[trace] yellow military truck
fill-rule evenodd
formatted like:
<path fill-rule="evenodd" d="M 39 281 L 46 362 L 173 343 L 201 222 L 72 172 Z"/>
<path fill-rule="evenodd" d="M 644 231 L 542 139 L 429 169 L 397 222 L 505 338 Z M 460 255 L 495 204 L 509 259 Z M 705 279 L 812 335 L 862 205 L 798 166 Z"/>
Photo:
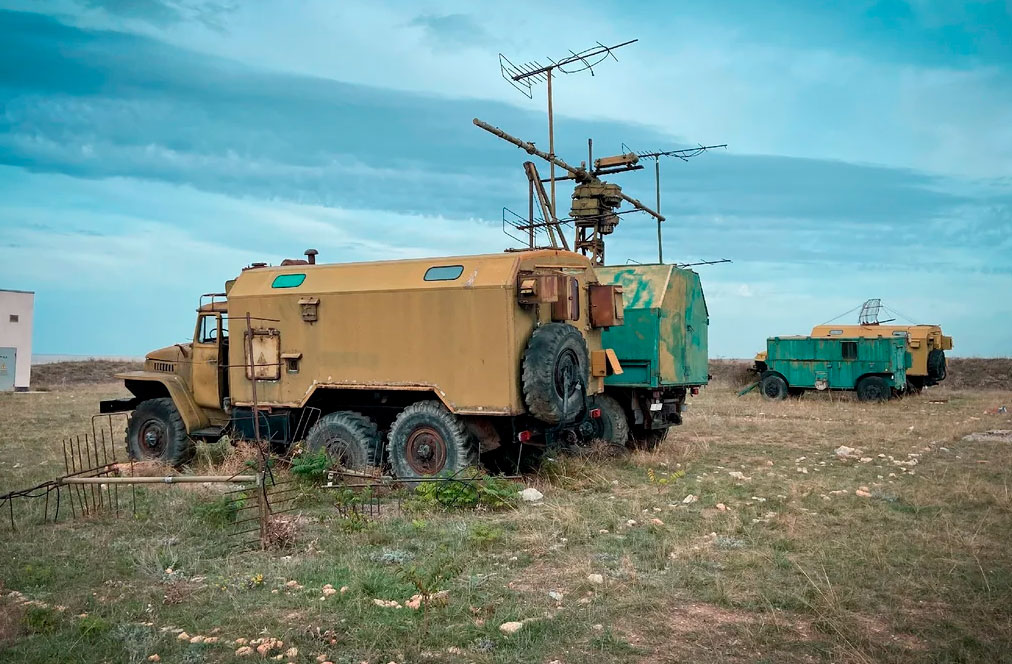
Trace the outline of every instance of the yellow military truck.
<path fill-rule="evenodd" d="M 946 360 L 944 351 L 953 349 L 952 337 L 943 335 L 939 325 L 891 325 L 875 323 L 848 325 L 827 324 L 814 326 L 811 336 L 818 338 L 869 338 L 898 337 L 906 339 L 906 346 L 912 358 L 912 365 L 906 371 L 906 392 L 919 393 L 924 387 L 939 384 L 946 376 Z"/>
<path fill-rule="evenodd" d="M 454 472 L 476 462 L 478 454 L 513 443 L 544 445 L 577 443 L 602 434 L 600 411 L 592 399 L 603 390 L 604 376 L 621 369 L 613 353 L 601 347 L 602 328 L 622 324 L 621 286 L 600 284 L 589 259 L 569 251 L 542 250 L 428 259 L 317 265 L 313 249 L 305 259 L 287 260 L 278 267 L 255 263 L 225 285 L 225 293 L 202 296 L 192 342 L 170 346 L 147 354 L 144 370 L 119 374 L 133 397 L 102 402 L 102 412 L 131 411 L 126 435 L 131 458 L 156 458 L 179 466 L 191 457 L 196 439 L 213 441 L 225 434 L 252 439 L 254 432 L 280 446 L 304 438 L 308 449 L 325 451 L 348 469 L 389 463 L 395 476 L 408 479 Z"/>

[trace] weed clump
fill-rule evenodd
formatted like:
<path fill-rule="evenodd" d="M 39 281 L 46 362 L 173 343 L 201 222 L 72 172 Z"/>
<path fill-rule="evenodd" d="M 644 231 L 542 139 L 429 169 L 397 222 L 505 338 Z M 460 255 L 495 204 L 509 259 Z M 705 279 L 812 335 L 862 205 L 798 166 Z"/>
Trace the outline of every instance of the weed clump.
<path fill-rule="evenodd" d="M 449 510 L 482 508 L 492 510 L 515 509 L 519 501 L 519 485 L 515 482 L 494 477 L 476 471 L 469 476 L 448 478 L 444 481 L 426 482 L 416 487 L 412 502 L 415 507 L 423 509 L 436 507 Z"/>

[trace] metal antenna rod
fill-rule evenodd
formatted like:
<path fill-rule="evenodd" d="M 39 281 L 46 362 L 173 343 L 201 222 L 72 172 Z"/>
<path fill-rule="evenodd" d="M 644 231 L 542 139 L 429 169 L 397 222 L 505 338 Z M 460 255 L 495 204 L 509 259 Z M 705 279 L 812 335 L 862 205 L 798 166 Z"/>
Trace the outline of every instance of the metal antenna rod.
<path fill-rule="evenodd" d="M 728 144 L 712 145 L 706 146 L 700 145 L 694 148 L 660 151 L 638 152 L 631 151 L 623 142 L 622 147 L 623 151 L 633 152 L 639 158 L 652 158 L 655 162 L 655 185 L 656 195 L 657 229 L 658 263 L 663 263 L 663 252 L 661 223 L 664 219 L 659 214 L 661 210 L 660 176 L 659 163 L 660 157 L 665 156 L 675 157 L 685 161 L 706 151 L 717 148 L 726 148 Z"/>

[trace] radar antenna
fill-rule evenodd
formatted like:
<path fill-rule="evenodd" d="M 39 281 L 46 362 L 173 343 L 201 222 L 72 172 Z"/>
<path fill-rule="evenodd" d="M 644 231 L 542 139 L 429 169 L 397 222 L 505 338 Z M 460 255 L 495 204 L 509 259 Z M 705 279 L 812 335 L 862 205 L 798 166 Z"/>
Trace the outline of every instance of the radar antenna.
<path fill-rule="evenodd" d="M 623 142 L 622 147 L 623 152 L 635 154 L 640 159 L 653 158 L 655 165 L 656 211 L 660 212 L 661 208 L 660 185 L 660 157 L 672 157 L 687 161 L 691 158 L 709 150 L 719 148 L 727 148 L 727 144 L 705 146 L 701 144 L 694 148 L 660 151 L 634 152 Z M 663 263 L 663 255 L 661 222 L 658 218 L 657 226 L 658 263 Z"/>
<path fill-rule="evenodd" d="M 554 156 L 554 125 L 552 84 L 553 72 L 557 70 L 562 73 L 570 74 L 588 71 L 594 76 L 594 67 L 600 64 L 609 57 L 617 61 L 613 51 L 619 48 L 634 43 L 639 39 L 635 39 L 611 46 L 606 46 L 598 42 L 595 46 L 576 52 L 570 50 L 568 55 L 557 60 L 548 57 L 548 65 L 536 61 L 514 64 L 503 53 L 499 54 L 501 76 L 515 88 L 530 99 L 533 99 L 533 84 L 544 81 L 547 86 L 547 97 L 549 144 L 549 155 Z M 550 200 L 552 217 L 556 216 L 555 162 L 550 158 Z"/>
<path fill-rule="evenodd" d="M 881 322 L 877 319 L 882 308 L 881 301 L 878 297 L 864 301 L 859 316 L 859 325 L 877 325 Z"/>
<path fill-rule="evenodd" d="M 573 166 L 553 154 L 541 151 L 532 143 L 513 136 L 498 128 L 475 118 L 473 124 L 533 155 L 545 160 L 567 172 L 565 179 L 572 179 L 577 183 L 572 196 L 571 219 L 559 221 L 553 207 L 543 200 L 544 193 L 532 162 L 525 162 L 525 171 L 530 182 L 530 216 L 528 224 L 522 227 L 512 224 L 520 230 L 527 230 L 529 234 L 529 247 L 534 248 L 535 227 L 544 226 L 553 245 L 557 246 L 552 233 L 557 233 L 563 245 L 567 249 L 560 225 L 566 221 L 572 221 L 576 229 L 575 250 L 589 256 L 595 265 L 604 265 L 604 236 L 613 232 L 619 221 L 617 209 L 624 200 L 636 209 L 648 213 L 663 222 L 664 217 L 637 200 L 622 192 L 618 185 L 605 182 L 598 176 L 639 169 L 637 155 L 627 154 L 591 160 L 592 168 L 585 164 Z M 536 222 L 534 216 L 534 201 L 536 193 L 545 222 Z"/>

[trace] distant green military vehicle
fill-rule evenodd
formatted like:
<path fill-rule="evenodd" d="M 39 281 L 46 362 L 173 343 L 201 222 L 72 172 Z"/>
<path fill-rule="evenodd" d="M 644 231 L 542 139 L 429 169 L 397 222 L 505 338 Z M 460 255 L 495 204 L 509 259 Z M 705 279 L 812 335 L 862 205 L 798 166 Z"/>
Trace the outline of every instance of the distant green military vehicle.
<path fill-rule="evenodd" d="M 801 336 L 772 337 L 767 340 L 767 351 L 756 356 L 755 370 L 759 375 L 759 388 L 764 397 L 771 399 L 783 399 L 792 394 L 799 395 L 806 390 L 854 390 L 861 401 L 883 401 L 901 394 L 907 386 L 907 371 L 912 365 L 911 356 L 906 347 L 906 339 L 901 337 L 865 338 L 817 338 Z"/>

